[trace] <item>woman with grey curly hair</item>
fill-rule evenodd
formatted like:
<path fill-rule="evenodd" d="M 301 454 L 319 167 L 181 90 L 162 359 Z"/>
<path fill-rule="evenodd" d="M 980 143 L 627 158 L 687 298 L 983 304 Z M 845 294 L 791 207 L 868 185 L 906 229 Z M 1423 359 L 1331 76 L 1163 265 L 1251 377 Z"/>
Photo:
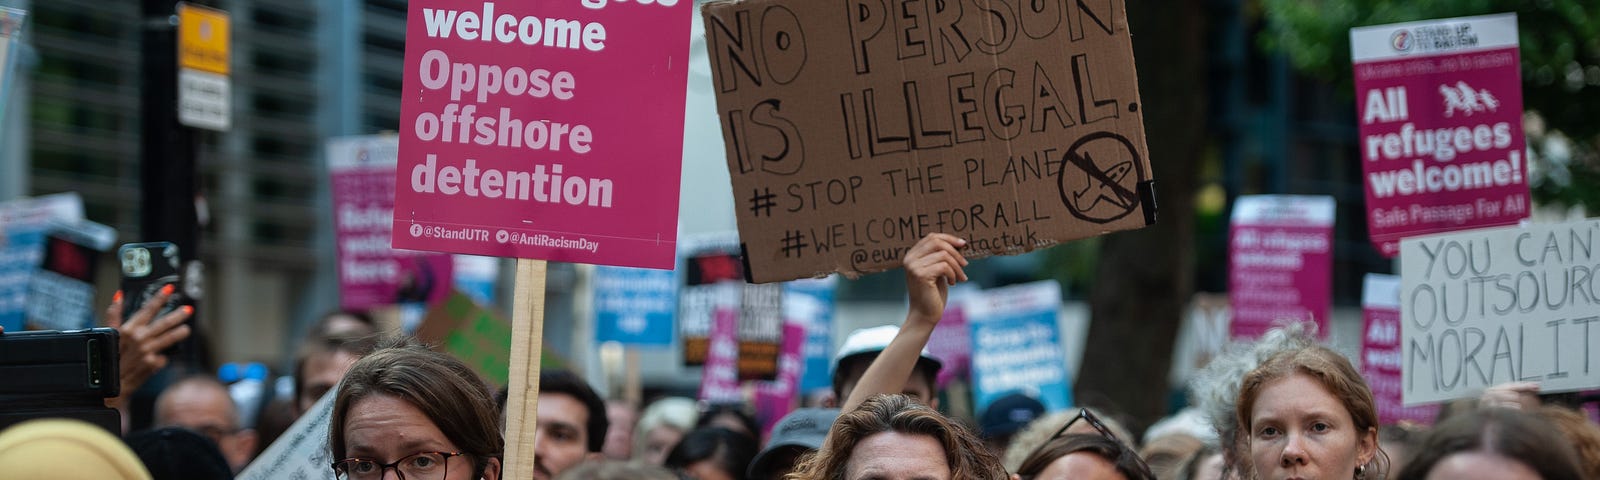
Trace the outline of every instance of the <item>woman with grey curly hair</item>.
<path fill-rule="evenodd" d="M 1299 350 L 1315 345 L 1316 324 L 1308 323 L 1290 323 L 1273 328 L 1253 342 L 1236 342 L 1229 345 L 1199 372 L 1190 385 L 1191 393 L 1217 433 L 1223 457 L 1224 467 L 1223 478 L 1242 478 L 1249 472 L 1247 438 L 1239 430 L 1236 408 L 1242 379 L 1268 359 L 1280 353 Z"/>

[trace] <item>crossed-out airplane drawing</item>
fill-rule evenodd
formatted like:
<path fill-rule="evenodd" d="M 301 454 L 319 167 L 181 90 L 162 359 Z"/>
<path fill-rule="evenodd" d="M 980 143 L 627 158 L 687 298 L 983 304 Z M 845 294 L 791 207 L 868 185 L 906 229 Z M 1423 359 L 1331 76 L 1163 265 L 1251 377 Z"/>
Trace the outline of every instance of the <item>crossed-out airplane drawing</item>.
<path fill-rule="evenodd" d="M 1104 171 L 1107 181 L 1100 181 L 1084 169 L 1085 185 L 1082 190 L 1073 192 L 1073 203 L 1077 210 L 1081 212 L 1091 211 L 1105 201 L 1122 209 L 1131 209 L 1133 199 L 1119 195 L 1112 185 L 1119 184 L 1133 169 L 1132 161 L 1124 161 L 1111 166 Z M 1086 164 L 1093 165 L 1093 159 L 1085 153 L 1084 159 Z M 1084 205 L 1087 199 L 1089 204 Z"/>

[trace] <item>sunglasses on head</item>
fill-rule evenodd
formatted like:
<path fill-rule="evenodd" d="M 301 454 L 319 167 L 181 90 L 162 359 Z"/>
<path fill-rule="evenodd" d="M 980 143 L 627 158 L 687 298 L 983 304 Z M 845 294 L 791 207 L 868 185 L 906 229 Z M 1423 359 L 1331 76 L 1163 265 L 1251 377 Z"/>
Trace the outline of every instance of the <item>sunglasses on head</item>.
<path fill-rule="evenodd" d="M 1037 454 L 1048 444 L 1063 436 L 1074 425 L 1080 420 L 1084 420 L 1102 436 L 1116 443 L 1121 449 L 1123 456 L 1131 457 L 1141 468 L 1142 472 L 1134 473 L 1143 473 L 1150 472 L 1149 466 L 1143 460 L 1128 444 L 1124 442 L 1116 435 L 1099 419 L 1091 412 L 1086 409 L 1079 409 L 1079 413 L 1067 422 L 1048 439 L 1033 450 L 1027 457 L 1030 458 Z M 1151 476 L 1146 478 L 1155 478 Z"/>

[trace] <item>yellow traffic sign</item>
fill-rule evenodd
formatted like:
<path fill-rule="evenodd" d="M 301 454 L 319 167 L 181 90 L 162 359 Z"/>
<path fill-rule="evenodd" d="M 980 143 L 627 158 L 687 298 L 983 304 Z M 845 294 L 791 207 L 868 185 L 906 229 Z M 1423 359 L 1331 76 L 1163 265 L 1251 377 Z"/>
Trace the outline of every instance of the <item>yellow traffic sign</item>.
<path fill-rule="evenodd" d="M 179 20 L 178 43 L 178 59 L 179 67 L 226 75 L 229 71 L 230 38 L 228 13 L 224 11 L 180 2 L 177 9 Z"/>

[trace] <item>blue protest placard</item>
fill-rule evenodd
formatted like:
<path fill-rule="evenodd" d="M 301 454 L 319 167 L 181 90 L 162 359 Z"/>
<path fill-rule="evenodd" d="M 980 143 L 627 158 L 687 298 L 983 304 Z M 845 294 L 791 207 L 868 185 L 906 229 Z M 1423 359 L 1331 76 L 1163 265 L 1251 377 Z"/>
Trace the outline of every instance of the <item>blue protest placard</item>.
<path fill-rule="evenodd" d="M 838 281 L 836 275 L 819 279 L 808 279 L 785 282 L 783 289 L 783 307 L 785 320 L 805 326 L 806 337 L 803 349 L 803 361 L 802 374 L 799 386 L 801 392 L 831 388 L 830 366 L 832 354 L 832 326 L 835 307 L 834 298 Z"/>
<path fill-rule="evenodd" d="M 983 291 L 968 300 L 963 307 L 968 316 L 972 343 L 971 374 L 976 411 L 981 412 L 995 399 L 1007 393 L 1019 390 L 1036 394 L 1049 411 L 1064 409 L 1072 405 L 1072 394 L 1060 338 L 1058 316 L 1061 303 L 1060 283 L 1049 280 Z"/>
<path fill-rule="evenodd" d="M 665 347 L 673 344 L 675 327 L 674 318 L 678 305 L 677 298 L 678 281 L 674 271 L 623 267 L 597 266 L 594 275 L 594 306 L 596 314 L 596 338 L 598 342 L 616 341 L 627 345 Z"/>
<path fill-rule="evenodd" d="M 31 279 L 43 260 L 46 233 L 53 222 L 75 224 L 83 219 L 83 205 L 80 197 L 75 192 L 0 202 L 0 280 L 0 326 L 13 331 L 23 330 Z"/>

